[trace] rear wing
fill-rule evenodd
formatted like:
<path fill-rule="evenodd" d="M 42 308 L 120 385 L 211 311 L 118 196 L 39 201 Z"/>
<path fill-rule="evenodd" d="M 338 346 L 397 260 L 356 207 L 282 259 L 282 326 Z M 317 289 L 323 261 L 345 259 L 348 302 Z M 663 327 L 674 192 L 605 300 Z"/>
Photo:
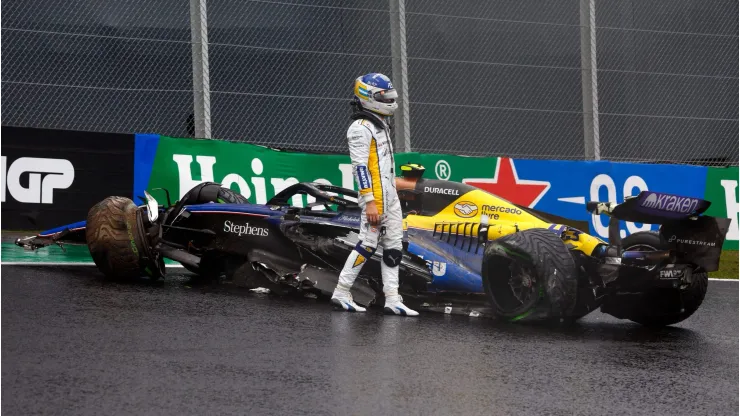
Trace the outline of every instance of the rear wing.
<path fill-rule="evenodd" d="M 712 202 L 697 198 L 647 191 L 642 191 L 638 196 L 626 198 L 625 202 L 618 204 L 593 201 L 587 203 L 587 210 L 595 214 L 605 214 L 624 221 L 654 224 L 663 224 L 671 221 L 687 219 L 698 216 L 707 210 Z"/>
<path fill-rule="evenodd" d="M 617 252 L 621 253 L 621 237 L 619 227 L 620 221 L 624 221 L 653 224 L 660 224 L 660 235 L 670 249 L 676 253 L 679 261 L 696 264 L 708 271 L 716 271 L 719 266 L 719 259 L 725 239 L 731 223 L 731 219 L 701 215 L 709 208 L 712 202 L 698 198 L 647 191 L 642 191 L 639 195 L 629 198 L 620 204 L 592 201 L 587 203 L 586 209 L 593 214 L 605 214 L 611 217 L 609 224 L 609 241 L 611 246 L 616 246 Z"/>

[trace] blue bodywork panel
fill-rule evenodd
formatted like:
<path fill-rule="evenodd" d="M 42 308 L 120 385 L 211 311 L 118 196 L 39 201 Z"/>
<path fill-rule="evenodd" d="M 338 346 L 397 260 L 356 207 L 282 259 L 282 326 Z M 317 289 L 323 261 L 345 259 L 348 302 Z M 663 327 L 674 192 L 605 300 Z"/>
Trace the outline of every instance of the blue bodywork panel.
<path fill-rule="evenodd" d="M 86 221 L 80 221 L 78 222 L 58 227 L 43 231 L 38 236 L 49 236 L 63 231 L 66 229 L 73 230 L 85 228 L 86 224 Z"/>
<path fill-rule="evenodd" d="M 273 209 L 268 206 L 262 205 L 236 204 L 205 203 L 207 204 L 190 205 L 186 206 L 185 210 L 192 213 L 203 212 L 220 212 L 240 214 L 254 214 L 268 216 L 283 215 L 285 211 L 277 207 Z"/>
<path fill-rule="evenodd" d="M 448 241 L 447 236 L 441 237 L 428 230 L 412 229 L 407 232 L 409 253 L 416 255 L 425 260 L 430 268 L 434 280 L 430 285 L 430 291 L 441 292 L 484 293 L 482 279 L 480 274 L 483 255 L 483 247 L 477 244 L 477 239 L 469 237 L 455 239 L 455 235 Z"/>

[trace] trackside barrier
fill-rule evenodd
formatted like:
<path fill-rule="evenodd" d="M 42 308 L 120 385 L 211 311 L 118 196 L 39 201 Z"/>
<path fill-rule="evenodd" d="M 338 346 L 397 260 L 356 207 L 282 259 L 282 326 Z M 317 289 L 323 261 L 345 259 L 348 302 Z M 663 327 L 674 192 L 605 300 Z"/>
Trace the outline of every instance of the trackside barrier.
<path fill-rule="evenodd" d="M 211 180 L 220 182 L 241 193 L 254 203 L 263 203 L 285 187 L 300 181 L 316 181 L 356 189 L 348 155 L 287 152 L 244 143 L 174 138 L 150 134 L 129 135 L 12 127 L 2 126 L 2 217 L 4 230 L 38 230 L 83 220 L 92 205 L 110 195 L 120 195 L 134 199 L 148 189 L 166 187 L 176 199 L 197 183 Z M 732 218 L 734 222 L 728 233 L 724 248 L 738 250 L 738 169 L 682 165 L 516 159 L 504 157 L 470 157 L 412 152 L 395 154 L 397 165 L 408 162 L 422 163 L 427 169 L 426 176 L 445 180 L 465 182 L 497 194 L 517 204 L 589 223 L 589 232 L 607 239 L 607 218 L 591 215 L 584 209 L 587 200 L 620 201 L 643 190 L 652 190 L 712 200 L 708 215 Z M 658 228 L 651 224 L 625 223 L 622 230 L 623 237 L 638 231 Z M 312 202 L 302 195 L 292 201 L 296 206 Z M 153 192 L 163 203 L 164 193 Z"/>
<path fill-rule="evenodd" d="M 134 134 L 101 133 L 2 126 L 2 226 L 4 230 L 43 230 L 85 219 L 90 207 L 111 194 L 132 197 Z"/>
<path fill-rule="evenodd" d="M 596 200 L 617 202 L 645 190 L 702 198 L 713 201 L 707 214 L 732 218 L 733 222 L 723 249 L 738 250 L 738 167 L 721 168 L 698 166 L 618 163 L 605 161 L 571 161 L 516 159 L 504 157 L 469 157 L 411 152 L 395 154 L 396 165 L 408 162 L 420 163 L 426 167 L 426 176 L 446 180 L 464 182 L 495 193 L 517 204 L 565 217 L 589 222 L 589 233 L 607 238 L 608 219 L 603 216 L 593 216 L 585 210 L 587 200 Z M 217 181 L 241 193 L 254 203 L 264 203 L 272 196 L 291 184 L 303 181 L 315 181 L 356 189 L 348 156 L 339 154 L 315 154 L 283 151 L 244 143 L 174 138 L 151 134 L 137 134 L 135 138 L 133 194 L 138 195 L 153 188 L 167 188 L 175 199 L 196 184 L 205 181 Z M 621 231 L 623 236 L 639 231 L 658 229 L 655 224 L 625 223 Z M 293 204 L 300 205 L 312 202 L 305 196 L 294 197 Z M 155 197 L 164 203 L 164 193 L 154 192 Z"/>

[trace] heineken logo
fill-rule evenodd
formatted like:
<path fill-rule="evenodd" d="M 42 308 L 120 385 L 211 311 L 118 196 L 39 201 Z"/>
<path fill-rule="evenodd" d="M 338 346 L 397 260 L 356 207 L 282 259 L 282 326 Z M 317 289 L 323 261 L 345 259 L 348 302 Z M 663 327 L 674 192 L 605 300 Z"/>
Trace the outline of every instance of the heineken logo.
<path fill-rule="evenodd" d="M 193 187 L 204 182 L 219 182 L 225 187 L 237 190 L 240 194 L 258 204 L 266 204 L 269 198 L 290 186 L 303 181 L 293 177 L 284 178 L 274 177 L 264 177 L 265 165 L 260 158 L 255 157 L 245 166 L 239 166 L 243 172 L 237 173 L 229 173 L 219 180 L 214 176 L 214 170 L 217 160 L 216 156 L 179 154 L 173 154 L 172 159 L 177 165 L 179 184 L 179 198 L 183 197 Z M 324 178 L 317 178 L 306 181 L 340 186 L 349 189 L 355 189 L 351 163 L 343 163 L 336 166 L 341 176 L 341 184 L 334 184 Z M 295 195 L 290 202 L 292 206 L 304 207 L 304 195 Z M 193 163 L 194 161 L 199 165 L 200 175 L 194 175 Z M 345 196 L 348 200 L 353 198 Z M 314 201 L 308 199 L 309 203 Z"/>

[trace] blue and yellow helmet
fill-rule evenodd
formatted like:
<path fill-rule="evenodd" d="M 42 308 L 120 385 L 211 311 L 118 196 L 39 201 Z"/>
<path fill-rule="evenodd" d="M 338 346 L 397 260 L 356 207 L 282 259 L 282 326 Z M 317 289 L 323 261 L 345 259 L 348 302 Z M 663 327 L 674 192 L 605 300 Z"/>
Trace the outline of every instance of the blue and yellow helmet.
<path fill-rule="evenodd" d="M 396 100 L 398 96 L 396 91 L 393 87 L 391 80 L 385 75 L 378 73 L 370 73 L 359 77 L 355 80 L 354 93 L 362 107 L 368 110 L 379 114 L 383 116 L 392 116 L 395 111 L 398 107 Z"/>

